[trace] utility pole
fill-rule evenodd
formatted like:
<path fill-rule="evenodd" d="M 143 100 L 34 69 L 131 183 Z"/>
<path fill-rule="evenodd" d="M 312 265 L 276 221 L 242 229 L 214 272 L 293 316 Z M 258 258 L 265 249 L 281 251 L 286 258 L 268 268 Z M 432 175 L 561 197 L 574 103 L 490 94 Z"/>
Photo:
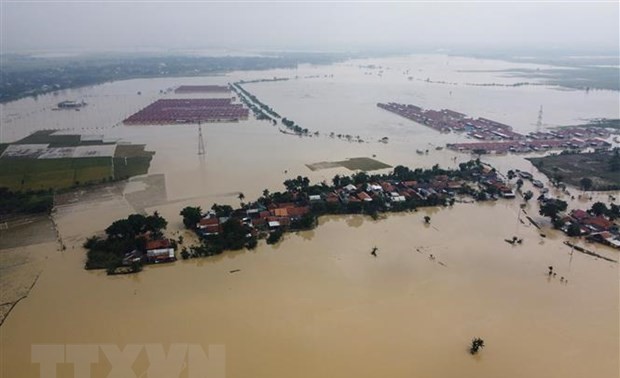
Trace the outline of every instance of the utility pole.
<path fill-rule="evenodd" d="M 198 131 L 199 135 L 198 148 L 198 155 L 205 155 L 205 148 L 202 131 L 200 122 L 198 122 Z"/>
<path fill-rule="evenodd" d="M 536 125 L 536 131 L 541 133 L 543 124 L 542 125 L 543 111 L 543 106 L 541 105 L 538 113 L 538 117 Z"/>

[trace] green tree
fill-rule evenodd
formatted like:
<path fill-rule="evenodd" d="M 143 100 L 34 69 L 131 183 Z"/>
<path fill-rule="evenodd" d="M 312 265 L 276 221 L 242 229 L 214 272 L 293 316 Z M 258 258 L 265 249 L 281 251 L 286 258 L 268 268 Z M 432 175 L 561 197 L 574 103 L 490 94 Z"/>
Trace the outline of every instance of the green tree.
<path fill-rule="evenodd" d="M 144 226 L 144 230 L 152 232 L 154 234 L 155 238 L 159 238 L 163 236 L 162 230 L 166 229 L 168 223 L 167 220 L 160 216 L 156 210 L 153 215 L 147 216 L 144 221 L 145 222 Z"/>
<path fill-rule="evenodd" d="M 180 213 L 183 218 L 183 223 L 187 229 L 194 229 L 200 220 L 202 216 L 202 211 L 200 207 L 192 207 L 188 206 L 183 209 Z"/>
<path fill-rule="evenodd" d="M 283 235 L 283 231 L 279 228 L 270 233 L 266 241 L 268 245 L 269 244 L 275 244 L 280 240 Z"/>
<path fill-rule="evenodd" d="M 479 352 L 480 348 L 482 348 L 485 346 L 484 341 L 483 339 L 479 338 L 474 338 L 471 343 L 470 350 L 471 355 L 476 354 Z"/>
<path fill-rule="evenodd" d="M 620 218 L 620 206 L 612 203 L 610 206 L 609 212 L 608 215 L 610 218 L 610 219 L 614 220 L 618 218 Z"/>
<path fill-rule="evenodd" d="M 332 180 L 333 185 L 336 187 L 340 187 L 340 175 L 335 175 Z"/>
<path fill-rule="evenodd" d="M 521 178 L 519 178 L 516 183 L 517 189 L 520 190 L 523 185 L 524 182 L 523 181 Z"/>
<path fill-rule="evenodd" d="M 526 202 L 530 200 L 533 196 L 534 195 L 532 191 L 530 189 L 523 194 L 523 197 Z"/>
<path fill-rule="evenodd" d="M 612 156 L 610 160 L 609 161 L 609 170 L 613 172 L 615 172 L 620 171 L 620 150 L 619 148 L 615 148 Z"/>
<path fill-rule="evenodd" d="M 580 180 L 580 182 L 581 188 L 585 191 L 587 191 L 591 189 L 593 184 L 593 180 L 588 177 L 585 177 Z"/>
<path fill-rule="evenodd" d="M 604 203 L 600 202 L 595 202 L 592 206 L 590 210 L 591 213 L 597 216 L 606 215 L 610 212 L 610 211 Z"/>
<path fill-rule="evenodd" d="M 215 204 L 213 205 L 212 205 L 211 209 L 216 212 L 216 216 L 220 218 L 223 217 L 228 217 L 232 214 L 233 210 L 232 206 L 226 205 L 221 205 Z"/>
<path fill-rule="evenodd" d="M 539 211 L 540 215 L 550 217 L 554 222 L 557 218 L 559 213 L 565 211 L 568 205 L 565 201 L 557 199 L 549 200 L 542 204 Z"/>
<path fill-rule="evenodd" d="M 581 235 L 581 231 L 580 226 L 574 223 L 571 223 L 567 230 L 567 235 L 572 237 L 579 236 Z"/>
<path fill-rule="evenodd" d="M 367 173 L 362 171 L 363 172 L 359 172 L 353 175 L 353 181 L 356 185 L 361 184 L 367 183 L 369 179 L 369 177 Z"/>

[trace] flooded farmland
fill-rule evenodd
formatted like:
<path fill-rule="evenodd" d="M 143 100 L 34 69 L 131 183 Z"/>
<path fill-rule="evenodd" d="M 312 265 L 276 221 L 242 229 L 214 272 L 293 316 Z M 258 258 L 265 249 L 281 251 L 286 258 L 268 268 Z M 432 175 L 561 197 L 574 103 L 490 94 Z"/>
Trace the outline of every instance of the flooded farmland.
<path fill-rule="evenodd" d="M 274 247 L 261 242 L 256 250 L 148 267 L 138 275 L 108 278 L 103 271 L 84 271 L 84 238 L 101 233 L 110 223 L 135 211 L 157 211 L 169 221 L 167 233 L 190 237 L 183 227 L 178 211 L 189 204 L 209 208 L 213 203 L 238 204 L 238 192 L 253 200 L 265 189 L 280 190 L 285 179 L 302 175 L 314 181 L 330 181 L 334 175 L 353 173 L 342 166 L 312 171 L 305 165 L 320 162 L 336 162 L 357 157 L 372 157 L 388 165 L 455 167 L 472 156 L 434 148 L 451 142 L 466 141 L 464 135 L 442 134 L 377 108 L 376 102 L 398 101 L 430 108 L 446 108 L 503 122 L 522 132 L 534 131 L 539 107 L 544 105 L 546 125 L 576 124 L 587 118 L 618 118 L 618 91 L 580 92 L 542 86 L 486 87 L 467 85 L 473 83 L 514 83 L 518 79 L 503 77 L 499 73 L 467 72 L 473 67 L 495 70 L 525 66 L 505 62 L 433 55 L 351 61 L 328 66 L 301 66 L 297 69 L 231 73 L 223 77 L 140 79 L 104 84 L 2 105 L 2 143 L 16 140 L 35 130 L 57 128 L 145 145 L 155 153 L 147 176 L 61 197 L 52 216 L 65 250 L 46 238 L 34 238 L 28 247 L 1 242 L 2 272 L 20 248 L 35 261 L 28 269 L 41 274 L 29 294 L 15 306 L 0 329 L 3 377 L 39 377 L 39 365 L 31 363 L 30 347 L 34 344 L 164 344 L 185 343 L 226 347 L 226 377 L 412 377 L 616 377 L 619 369 L 619 265 L 575 252 L 563 244 L 565 237 L 549 229 L 549 222 L 540 217 L 535 202 L 524 210 L 543 225 L 546 237 L 527 222 L 520 223 L 519 200 L 423 209 L 416 213 L 392 214 L 376 221 L 362 216 L 322 217 L 316 230 L 288 235 Z M 158 98 L 179 98 L 159 91 L 182 84 L 213 84 L 286 76 L 286 81 L 247 84 L 243 87 L 281 114 L 320 136 L 304 138 L 284 134 L 268 122 L 253 120 L 203 125 L 207 155 L 199 157 L 196 125 L 124 126 L 121 121 Z M 518 167 L 547 182 L 521 155 L 482 157 L 502 172 Z M 571 200 L 568 194 L 555 192 L 573 206 L 587 207 L 595 200 L 608 201 L 606 192 Z M 57 102 L 83 99 L 89 104 L 80 111 L 51 111 Z M 473 357 L 466 350 L 472 337 L 483 337 L 487 345 L 480 355 Z M 106 377 L 111 367 L 101 355 L 102 364 L 92 365 L 93 376 Z M 618 261 L 618 252 L 601 246 L 586 245 L 600 254 Z M 330 132 L 359 136 L 365 142 L 353 143 L 329 136 Z M 148 368 L 148 361 L 142 353 L 133 368 L 138 377 Z M 524 239 L 523 245 L 513 246 L 503 240 L 514 235 Z M 60 366 L 58 376 L 73 377 L 71 366 Z M 545 274 L 551 264 L 567 282 Z M 9 291 L 21 291 L 23 285 L 1 286 Z M 423 223 L 424 214 L 433 217 L 430 226 Z M 374 245 L 379 249 L 376 259 L 369 254 Z"/>

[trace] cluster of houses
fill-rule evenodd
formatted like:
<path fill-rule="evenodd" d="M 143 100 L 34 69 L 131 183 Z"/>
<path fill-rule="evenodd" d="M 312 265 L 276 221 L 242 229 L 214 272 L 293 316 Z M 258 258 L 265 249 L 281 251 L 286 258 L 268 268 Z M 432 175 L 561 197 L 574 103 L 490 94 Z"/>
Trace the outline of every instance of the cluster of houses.
<path fill-rule="evenodd" d="M 440 201 L 445 199 L 458 193 L 462 190 L 464 183 L 462 180 L 455 180 L 451 179 L 446 175 L 439 175 L 428 182 L 414 181 L 397 181 L 389 180 L 360 184 L 356 185 L 350 184 L 336 189 L 319 198 L 321 196 L 310 196 L 310 201 L 324 200 L 329 203 L 340 203 L 344 204 L 355 203 L 360 203 L 376 201 L 382 201 L 388 209 L 391 204 L 413 200 L 423 201 L 434 198 Z"/>
<path fill-rule="evenodd" d="M 488 153 L 524 153 L 554 149 L 607 149 L 611 147 L 610 143 L 604 140 L 610 137 L 610 132 L 602 128 L 569 127 L 550 131 L 530 133 L 526 135 L 515 132 L 511 126 L 492 120 L 480 117 L 475 119 L 466 115 L 449 109 L 435 110 L 426 110 L 415 105 L 390 102 L 391 103 L 377 103 L 378 107 L 432 128 L 441 132 L 463 132 L 479 142 L 474 142 L 447 144 L 448 148 L 461 152 L 484 151 Z"/>
<path fill-rule="evenodd" d="M 290 202 L 288 203 L 272 203 L 265 206 L 259 203 L 255 204 L 249 208 L 234 210 L 230 216 L 224 217 L 218 217 L 215 211 L 211 210 L 206 213 L 196 226 L 197 232 L 203 236 L 208 236 L 217 235 L 223 232 L 223 225 L 230 217 L 240 219 L 242 223 L 248 226 L 252 229 L 252 233 L 256 233 L 256 230 L 262 230 L 267 229 L 271 231 L 282 228 L 286 228 L 290 226 L 292 222 L 300 219 L 306 214 L 310 213 L 310 207 L 299 202 Z"/>
<path fill-rule="evenodd" d="M 601 215 L 593 215 L 581 209 L 575 209 L 565 216 L 561 218 L 562 225 L 561 230 L 567 234 L 572 225 L 576 225 L 579 231 L 577 236 L 586 236 L 587 241 L 588 240 L 605 244 L 614 248 L 620 249 L 620 230 L 617 224 Z"/>
<path fill-rule="evenodd" d="M 207 211 L 196 225 L 196 231 L 202 236 L 206 237 L 221 234 L 223 230 L 223 224 L 230 218 L 236 218 L 251 229 L 255 236 L 258 230 L 273 231 L 280 229 L 287 229 L 306 215 L 317 209 L 322 209 L 328 213 L 355 212 L 365 206 L 375 205 L 375 209 L 386 210 L 401 208 L 406 204 L 420 205 L 424 204 L 433 205 L 444 204 L 455 195 L 467 192 L 468 186 L 466 180 L 445 175 L 437 175 L 429 180 L 421 181 L 401 181 L 389 179 L 331 187 L 326 186 L 324 191 L 319 194 L 307 194 L 294 190 L 289 191 L 289 202 L 279 203 L 271 199 L 268 204 L 258 202 L 234 211 L 226 217 L 218 216 L 215 210 Z M 493 171 L 485 167 L 477 178 L 482 189 L 494 193 L 485 199 L 498 196 L 505 198 L 515 198 L 515 192 Z M 491 186 L 494 190 L 488 190 Z"/>

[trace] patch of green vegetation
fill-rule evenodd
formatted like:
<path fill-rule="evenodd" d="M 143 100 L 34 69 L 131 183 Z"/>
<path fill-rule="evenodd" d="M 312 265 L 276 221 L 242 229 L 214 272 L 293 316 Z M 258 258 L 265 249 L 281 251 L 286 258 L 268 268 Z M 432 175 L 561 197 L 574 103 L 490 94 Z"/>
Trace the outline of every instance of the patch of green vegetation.
<path fill-rule="evenodd" d="M 0 72 L 0 102 L 12 101 L 23 97 L 34 96 L 70 88 L 82 87 L 106 82 L 136 78 L 202 76 L 242 70 L 260 70 L 278 68 L 295 68 L 299 63 L 328 64 L 350 58 L 353 54 L 317 53 L 266 53 L 262 56 L 227 56 L 223 57 L 171 56 L 162 56 L 150 54 L 135 54 L 90 54 L 73 57 L 48 59 L 15 54 L 3 54 L 1 58 L 3 68 Z"/>
<path fill-rule="evenodd" d="M 100 157 L 89 158 L 33 159 L 5 158 L 0 160 L 0 187 L 6 187 L 15 191 L 62 189 L 83 184 L 99 182 L 110 177 L 111 167 L 110 158 Z"/>
<path fill-rule="evenodd" d="M 106 238 L 102 239 L 96 236 L 87 239 L 83 246 L 88 250 L 87 256 L 86 269 L 107 269 L 112 271 L 123 264 L 123 258 L 125 254 L 134 251 L 138 251 L 142 254 L 146 252 L 147 235 L 155 241 L 163 237 L 162 231 L 166 229 L 168 222 L 156 212 L 152 215 L 145 216 L 140 214 L 132 214 L 128 218 L 115 221 L 105 230 L 106 234 Z"/>
<path fill-rule="evenodd" d="M 115 151 L 114 157 L 118 158 L 143 157 L 150 157 L 154 155 L 154 153 L 149 151 L 145 151 L 145 145 L 130 145 L 118 144 Z"/>
<path fill-rule="evenodd" d="M 53 197 L 52 193 L 48 191 L 26 192 L 12 192 L 5 188 L 0 188 L 0 217 L 18 213 L 24 214 L 47 213 L 52 209 L 53 203 Z"/>
<path fill-rule="evenodd" d="M 25 158 L 0 158 L 0 186 L 15 191 L 44 190 L 55 190 L 99 183 L 109 181 L 126 179 L 133 176 L 147 174 L 154 151 L 145 151 L 145 145 L 116 145 L 115 158 L 105 157 L 91 157 L 47 159 Z M 42 130 L 34 133 L 14 143 L 15 144 L 48 144 L 53 147 L 62 147 L 107 144 L 100 141 L 94 141 L 80 142 L 80 135 L 52 135 L 55 130 Z M 4 151 L 9 144 L 1 144 L 0 153 Z"/>
<path fill-rule="evenodd" d="M 148 169 L 150 165 L 151 157 L 135 157 L 133 158 L 114 158 L 114 179 L 117 180 L 125 179 L 134 176 L 142 175 L 148 173 Z"/>
<path fill-rule="evenodd" d="M 374 159 L 363 157 L 359 157 L 357 158 L 353 158 L 342 161 L 326 162 L 322 162 L 311 164 L 306 165 L 310 170 L 314 171 L 323 169 L 327 169 L 339 167 L 344 167 L 350 170 L 372 171 L 382 169 L 391 168 L 391 166 L 382 162 L 378 161 Z"/>
<path fill-rule="evenodd" d="M 618 157 L 618 149 L 614 152 L 606 151 L 605 152 L 583 153 L 553 155 L 539 158 L 529 158 L 533 165 L 552 180 L 565 182 L 576 187 L 582 187 L 584 182 L 592 182 L 588 186 L 593 190 L 616 190 L 620 189 L 620 171 L 618 168 L 620 164 L 620 157 Z M 586 178 L 591 180 L 581 181 Z"/>
<path fill-rule="evenodd" d="M 339 164 L 350 170 L 372 171 L 382 169 L 391 168 L 391 166 L 382 162 L 378 161 L 374 159 L 363 157 L 356 158 L 352 158 L 344 161 L 339 162 Z"/>

